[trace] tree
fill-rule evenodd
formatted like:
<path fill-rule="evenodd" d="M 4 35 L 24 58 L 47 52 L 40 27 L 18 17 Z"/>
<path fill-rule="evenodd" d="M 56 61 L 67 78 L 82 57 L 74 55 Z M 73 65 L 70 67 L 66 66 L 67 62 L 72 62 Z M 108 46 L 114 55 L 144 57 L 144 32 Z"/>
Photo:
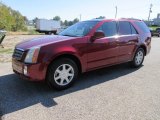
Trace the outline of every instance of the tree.
<path fill-rule="evenodd" d="M 61 18 L 59 16 L 55 16 L 53 19 L 53 20 L 60 21 L 61 21 Z"/>
<path fill-rule="evenodd" d="M 35 17 L 33 20 L 33 24 L 36 24 L 36 22 L 38 19 L 38 17 Z"/>
<path fill-rule="evenodd" d="M 80 21 L 78 20 L 80 19 L 76 18 L 72 21 L 67 21 L 66 19 L 63 23 L 64 26 L 70 26 Z"/>
<path fill-rule="evenodd" d="M 74 24 L 73 21 L 69 21 L 68 24 L 68 26 L 70 26 Z"/>
<path fill-rule="evenodd" d="M 77 23 L 78 21 L 79 23 L 79 19 L 77 18 L 76 18 L 73 20 L 73 24 Z"/>
<path fill-rule="evenodd" d="M 63 24 L 66 26 L 68 26 L 68 21 L 66 19 Z"/>
<path fill-rule="evenodd" d="M 26 16 L 22 16 L 24 17 L 25 24 L 27 24 L 29 20 L 28 19 Z"/>
<path fill-rule="evenodd" d="M 0 4 L 0 29 L 6 28 L 4 29 L 11 31 L 26 30 L 25 19 L 20 13 L 21 12 L 16 11 L 2 3 L 1 1 Z"/>
<path fill-rule="evenodd" d="M 99 16 L 99 17 L 95 19 L 105 19 L 107 17 L 103 16 Z"/>
<path fill-rule="evenodd" d="M 12 11 L 12 16 L 14 17 L 15 23 L 13 27 L 12 26 L 12 31 L 25 30 L 25 21 L 24 17 L 20 14 L 20 12 L 13 10 Z"/>

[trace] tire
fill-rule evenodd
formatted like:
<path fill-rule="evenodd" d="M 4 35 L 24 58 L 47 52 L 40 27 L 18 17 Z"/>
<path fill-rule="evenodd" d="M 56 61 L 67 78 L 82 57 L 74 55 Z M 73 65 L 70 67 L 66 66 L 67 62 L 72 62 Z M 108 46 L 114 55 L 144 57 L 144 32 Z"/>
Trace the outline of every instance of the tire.
<path fill-rule="evenodd" d="M 49 66 L 47 75 L 46 79 L 50 86 L 52 86 L 54 89 L 59 90 L 63 90 L 68 88 L 71 87 L 77 78 L 78 74 L 78 68 L 75 62 L 70 59 L 66 58 L 62 58 L 60 59 L 59 59 L 55 61 Z"/>
<path fill-rule="evenodd" d="M 51 32 L 55 35 L 57 34 L 57 31 L 55 31 Z"/>
<path fill-rule="evenodd" d="M 138 68 L 141 66 L 142 66 L 144 60 L 145 54 L 144 49 L 143 48 L 139 48 L 136 52 L 133 60 L 131 63 L 131 67 Z"/>
<path fill-rule="evenodd" d="M 45 32 L 45 35 L 48 35 L 48 32 Z"/>

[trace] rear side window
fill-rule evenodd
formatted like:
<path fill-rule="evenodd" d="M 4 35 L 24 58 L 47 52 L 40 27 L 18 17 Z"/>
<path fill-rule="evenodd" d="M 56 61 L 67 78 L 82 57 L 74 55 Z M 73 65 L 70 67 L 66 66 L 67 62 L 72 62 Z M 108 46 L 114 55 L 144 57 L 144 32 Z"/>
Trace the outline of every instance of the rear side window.
<path fill-rule="evenodd" d="M 135 22 L 135 23 L 142 31 L 146 33 L 150 33 L 150 31 L 146 24 L 144 22 L 139 21 Z"/>
<path fill-rule="evenodd" d="M 132 24 L 131 23 L 131 28 L 132 34 L 138 34 L 138 33 L 135 28 L 134 28 Z"/>
<path fill-rule="evenodd" d="M 125 21 L 119 21 L 119 33 L 118 31 L 119 35 L 131 35 L 132 33 L 131 26 L 129 22 Z"/>
<path fill-rule="evenodd" d="M 107 22 L 105 23 L 100 27 L 96 30 L 99 31 L 103 31 L 104 32 L 106 37 L 108 37 L 115 36 L 117 33 L 117 26 L 116 22 Z"/>

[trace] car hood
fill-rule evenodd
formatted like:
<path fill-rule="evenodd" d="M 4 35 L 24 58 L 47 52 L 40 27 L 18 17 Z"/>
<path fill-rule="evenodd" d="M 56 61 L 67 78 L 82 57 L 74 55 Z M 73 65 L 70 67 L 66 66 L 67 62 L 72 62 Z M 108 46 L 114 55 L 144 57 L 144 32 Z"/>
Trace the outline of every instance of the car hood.
<path fill-rule="evenodd" d="M 75 37 L 61 36 L 56 35 L 54 36 L 48 36 L 36 38 L 30 40 L 24 41 L 16 45 L 16 48 L 19 48 L 25 50 L 30 49 L 30 48 L 39 46 L 39 47 L 54 43 L 58 42 L 62 42 L 63 41 L 75 39 Z"/>

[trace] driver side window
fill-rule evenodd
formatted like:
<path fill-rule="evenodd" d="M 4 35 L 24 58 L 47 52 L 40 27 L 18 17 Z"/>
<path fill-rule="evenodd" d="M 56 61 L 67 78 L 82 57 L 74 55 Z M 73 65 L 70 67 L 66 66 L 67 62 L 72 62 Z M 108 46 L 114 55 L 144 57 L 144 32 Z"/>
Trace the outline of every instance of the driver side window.
<path fill-rule="evenodd" d="M 100 27 L 96 30 L 99 31 L 103 31 L 106 37 L 111 37 L 117 35 L 117 26 L 116 22 L 107 22 L 105 23 Z"/>

